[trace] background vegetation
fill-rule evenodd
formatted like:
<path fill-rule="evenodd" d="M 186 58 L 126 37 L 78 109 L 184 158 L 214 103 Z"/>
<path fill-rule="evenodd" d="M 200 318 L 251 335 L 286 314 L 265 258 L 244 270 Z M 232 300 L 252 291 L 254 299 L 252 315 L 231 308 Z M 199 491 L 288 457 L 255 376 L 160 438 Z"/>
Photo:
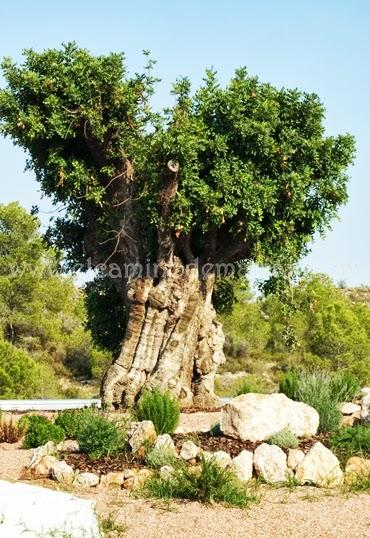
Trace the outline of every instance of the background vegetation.
<path fill-rule="evenodd" d="M 123 332 L 124 314 L 119 305 L 113 302 L 108 281 L 97 279 L 84 290 L 78 287 L 72 277 L 64 276 L 60 270 L 60 256 L 58 251 L 47 244 L 41 235 L 39 220 L 15 203 L 0 206 L 0 398 L 17 398 L 93 395 L 98 392 L 98 385 L 105 369 L 117 352 Z M 236 394 L 250 391 L 265 392 L 276 387 L 284 373 L 292 368 L 321 369 L 325 371 L 352 373 L 364 384 L 370 383 L 370 292 L 368 288 L 348 289 L 342 284 L 337 286 L 325 275 L 305 273 L 281 291 L 276 285 L 274 293 L 253 294 L 246 279 L 224 279 L 217 283 L 214 300 L 226 334 L 225 352 L 227 360 L 219 373 L 242 372 L 238 378 L 220 376 L 217 381 L 219 394 Z M 112 312 L 116 313 L 117 323 L 112 327 Z"/>

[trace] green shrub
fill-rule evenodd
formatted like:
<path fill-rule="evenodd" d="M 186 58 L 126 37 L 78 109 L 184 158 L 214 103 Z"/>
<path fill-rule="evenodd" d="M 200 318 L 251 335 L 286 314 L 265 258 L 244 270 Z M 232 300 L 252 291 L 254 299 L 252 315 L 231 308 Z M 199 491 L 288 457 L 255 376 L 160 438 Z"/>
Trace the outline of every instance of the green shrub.
<path fill-rule="evenodd" d="M 170 393 L 166 392 L 162 392 L 155 388 L 153 391 L 144 393 L 139 400 L 137 405 L 136 414 L 138 421 L 148 420 L 152 421 L 158 435 L 166 433 L 171 433 L 174 431 L 178 424 L 180 416 L 180 408 L 178 403 Z"/>
<path fill-rule="evenodd" d="M 33 425 L 36 426 L 39 424 L 46 424 L 50 423 L 49 419 L 46 417 L 42 415 L 32 415 L 24 414 L 18 421 L 18 425 L 24 429 L 24 432 L 28 430 L 29 425 Z"/>
<path fill-rule="evenodd" d="M 345 484 L 345 489 L 351 492 L 360 492 L 364 491 L 369 492 L 370 490 L 370 471 L 363 474 L 351 475 L 346 479 Z"/>
<path fill-rule="evenodd" d="M 291 399 L 296 400 L 297 396 L 299 377 L 298 372 L 291 370 L 283 374 L 279 382 L 279 392 L 283 393 Z"/>
<path fill-rule="evenodd" d="M 343 387 L 340 389 L 341 395 L 345 389 L 345 384 L 340 385 L 338 377 L 333 385 L 332 378 L 328 373 L 317 371 L 312 371 L 302 370 L 298 372 L 294 371 L 287 372 L 280 381 L 280 390 L 291 398 L 305 403 L 316 409 L 320 417 L 319 432 L 329 432 L 338 429 L 341 419 L 341 414 L 338 407 L 338 397 L 333 387 Z"/>
<path fill-rule="evenodd" d="M 199 472 L 187 466 L 183 463 L 179 463 L 174 469 L 173 473 L 167 478 L 157 477 L 150 478 L 146 484 L 146 489 L 149 495 L 156 497 L 167 499 L 175 498 L 180 499 L 186 499 L 203 502 L 223 502 L 229 505 L 243 507 L 248 506 L 250 502 L 258 500 L 256 494 L 252 494 L 238 482 L 232 469 L 222 469 L 213 458 L 206 460 L 202 458 Z"/>
<path fill-rule="evenodd" d="M 256 494 L 250 494 L 236 479 L 235 475 L 231 469 L 222 469 L 213 458 L 206 460 L 202 458 L 200 471 L 196 471 L 182 463 L 175 467 L 173 472 L 170 476 L 165 478 L 157 476 L 149 479 L 146 484 L 146 490 L 149 495 L 160 498 L 169 499 L 174 498 L 194 500 L 202 502 L 223 502 L 229 505 L 241 507 L 246 507 L 250 502 L 258 500 Z"/>
<path fill-rule="evenodd" d="M 97 411 L 96 409 L 88 408 L 89 409 L 84 409 L 66 410 L 58 413 L 54 423 L 61 427 L 65 433 L 68 439 L 76 439 L 80 430 L 85 424 L 92 416 L 96 415 Z"/>
<path fill-rule="evenodd" d="M 370 453 L 370 425 L 362 424 L 354 425 L 356 426 L 343 428 L 332 434 L 329 440 L 330 446 L 340 459 L 344 462 L 351 457 L 356 455 L 369 457 Z"/>
<path fill-rule="evenodd" d="M 310 372 L 303 371 L 299 373 L 297 393 L 297 400 L 307 404 L 316 409 L 320 417 L 319 428 L 319 432 L 328 432 L 335 431 L 339 427 L 342 416 L 338 407 L 338 402 L 337 398 L 333 396 L 331 385 L 331 378 L 327 373 L 318 371 Z"/>
<path fill-rule="evenodd" d="M 360 390 L 361 386 L 358 378 L 349 372 L 341 372 L 333 375 L 331 379 L 330 385 L 333 398 L 340 402 L 345 402 L 352 401 L 355 397 L 359 395 Z"/>
<path fill-rule="evenodd" d="M 270 437 L 267 442 L 270 444 L 279 446 L 281 448 L 297 448 L 299 445 L 299 440 L 288 428 L 284 428 L 284 429 L 278 432 Z"/>
<path fill-rule="evenodd" d="M 27 422 L 25 421 L 27 428 L 23 445 L 26 448 L 35 448 L 43 445 L 49 441 L 53 441 L 56 445 L 65 439 L 65 435 L 63 429 L 59 426 L 53 423 L 46 418 L 41 416 L 34 415 L 29 417 Z"/>
<path fill-rule="evenodd" d="M 90 416 L 88 420 L 84 421 L 77 433 L 77 440 L 78 440 L 81 452 L 86 453 L 93 459 L 99 458 L 121 452 L 124 450 L 125 440 L 124 432 L 114 423 L 98 413 Z"/>
<path fill-rule="evenodd" d="M 176 457 L 174 454 L 173 450 L 168 448 L 164 447 L 162 448 L 154 448 L 150 450 L 147 454 L 145 459 L 146 463 L 149 467 L 155 468 L 159 468 L 166 465 L 172 465 L 176 463 Z"/>

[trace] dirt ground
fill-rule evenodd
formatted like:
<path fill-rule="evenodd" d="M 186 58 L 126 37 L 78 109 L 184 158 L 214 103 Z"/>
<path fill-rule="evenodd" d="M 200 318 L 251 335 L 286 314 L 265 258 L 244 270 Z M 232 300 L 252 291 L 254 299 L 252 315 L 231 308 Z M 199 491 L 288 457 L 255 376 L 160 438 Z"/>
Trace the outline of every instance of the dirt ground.
<path fill-rule="evenodd" d="M 98 514 L 104 519 L 110 521 L 112 527 L 120 530 L 110 536 L 133 538 L 158 538 L 164 535 L 168 538 L 190 538 L 202 536 L 216 536 L 220 538 L 235 538 L 251 536 L 255 538 L 274 538 L 285 537 L 318 538 L 334 537 L 349 538 L 370 538 L 370 494 L 344 494 L 340 492 L 307 487 L 297 487 L 291 490 L 284 488 L 276 488 L 261 486 L 259 490 L 260 502 L 244 510 L 202 505 L 194 502 L 165 502 L 130 498 L 125 491 L 112 489 L 92 488 L 87 491 L 80 490 L 75 493 L 95 500 Z M 18 445 L 4 445 L 0 446 L 0 480 L 19 480 L 24 467 L 29 461 L 32 451 L 20 449 Z M 38 483 L 47 487 L 57 488 L 56 484 L 49 480 Z"/>

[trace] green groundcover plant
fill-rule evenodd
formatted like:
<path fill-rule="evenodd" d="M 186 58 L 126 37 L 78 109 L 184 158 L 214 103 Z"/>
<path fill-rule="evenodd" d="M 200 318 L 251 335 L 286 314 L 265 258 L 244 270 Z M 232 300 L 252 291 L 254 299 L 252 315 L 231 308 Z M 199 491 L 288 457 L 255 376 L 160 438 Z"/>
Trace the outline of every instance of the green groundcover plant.
<path fill-rule="evenodd" d="M 349 401 L 358 394 L 359 388 L 359 382 L 357 378 L 349 373 L 339 373 L 331 374 L 327 372 L 315 370 L 311 371 L 307 370 L 292 370 L 284 374 L 281 379 L 279 387 L 281 392 L 285 393 L 289 398 L 306 403 L 316 409 L 320 417 L 319 432 L 328 432 L 337 430 L 340 424 L 341 418 L 339 407 L 340 402 Z"/>
<path fill-rule="evenodd" d="M 65 439 L 65 434 L 62 428 L 49 420 L 45 417 L 36 415 L 28 416 L 24 422 L 27 428 L 23 444 L 24 448 L 35 448 L 43 445 L 49 441 L 53 441 L 56 445 Z"/>
<path fill-rule="evenodd" d="M 139 400 L 137 405 L 136 414 L 139 421 L 148 420 L 152 420 L 158 435 L 166 433 L 172 433 L 176 428 L 178 424 L 180 416 L 180 408 L 176 399 L 169 392 L 162 392 L 155 388 L 153 391 L 144 393 Z"/>
<path fill-rule="evenodd" d="M 173 498 L 194 500 L 207 503 L 218 502 L 224 503 L 228 505 L 240 507 L 245 507 L 258 500 L 256 492 L 248 489 L 238 482 L 232 470 L 221 468 L 213 458 L 207 459 L 201 458 L 200 470 L 195 470 L 187 466 L 183 463 L 178 463 L 174 468 L 173 473 L 166 477 L 156 476 L 149 479 L 145 486 L 145 490 L 148 495 L 164 499 L 169 499 Z"/>
<path fill-rule="evenodd" d="M 81 452 L 86 453 L 94 459 L 116 454 L 124 451 L 126 441 L 124 432 L 119 425 L 109 420 L 101 414 L 92 414 L 88 420 L 84 421 L 77 433 L 77 438 Z"/>

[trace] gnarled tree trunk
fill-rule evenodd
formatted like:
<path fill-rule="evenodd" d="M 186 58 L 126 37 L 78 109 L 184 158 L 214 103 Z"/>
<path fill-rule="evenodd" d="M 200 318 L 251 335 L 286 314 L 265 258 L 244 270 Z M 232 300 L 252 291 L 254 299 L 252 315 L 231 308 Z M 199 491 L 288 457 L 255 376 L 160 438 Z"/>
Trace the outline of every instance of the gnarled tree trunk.
<path fill-rule="evenodd" d="M 202 407 L 215 405 L 217 401 L 213 391 L 215 373 L 219 364 L 224 362 L 223 346 L 224 338 L 221 325 L 216 319 L 216 314 L 211 301 L 214 278 L 212 274 L 201 279 L 198 267 L 191 265 L 184 265 L 178 257 L 173 257 L 171 265 L 167 267 L 160 278 L 145 277 L 132 280 L 127 293 L 127 300 L 129 307 L 129 314 L 125 337 L 120 355 L 107 371 L 102 386 L 102 398 L 107 407 L 131 406 L 143 390 L 157 387 L 163 390 L 168 390 L 178 398 L 182 406 L 196 405 Z"/>

